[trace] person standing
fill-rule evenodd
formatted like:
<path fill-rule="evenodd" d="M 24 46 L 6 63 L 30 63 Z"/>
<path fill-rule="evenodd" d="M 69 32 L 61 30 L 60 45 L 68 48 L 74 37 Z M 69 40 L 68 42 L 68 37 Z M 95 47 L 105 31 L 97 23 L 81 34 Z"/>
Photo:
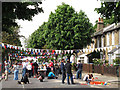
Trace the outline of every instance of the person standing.
<path fill-rule="evenodd" d="M 55 75 L 58 76 L 59 71 L 59 67 L 57 63 L 57 61 L 55 61 L 55 66 L 54 64 L 55 68 Z"/>
<path fill-rule="evenodd" d="M 82 75 L 82 71 L 83 65 L 80 60 L 78 60 L 77 69 L 78 69 L 76 75 L 77 73 L 77 78 L 76 76 L 77 80 L 79 77 L 81 80 Z"/>
<path fill-rule="evenodd" d="M 33 60 L 31 60 L 30 63 L 32 67 L 32 77 L 34 73 L 34 71 Z"/>
<path fill-rule="evenodd" d="M 50 59 L 49 63 L 49 67 L 51 68 L 52 71 L 53 69 L 53 63 Z"/>
<path fill-rule="evenodd" d="M 67 72 L 67 84 L 70 84 L 69 80 L 69 76 L 71 79 L 71 83 L 74 84 L 73 79 L 73 77 L 71 69 L 72 66 L 68 58 L 66 65 L 65 63 L 65 68 Z"/>
<path fill-rule="evenodd" d="M 18 80 L 18 76 L 19 70 L 18 71 L 19 67 L 19 66 L 16 62 L 14 66 L 13 65 L 14 71 L 14 80 Z"/>
<path fill-rule="evenodd" d="M 22 64 L 22 69 L 23 67 L 22 73 L 22 77 L 24 77 L 26 73 L 26 66 L 27 66 L 25 61 L 23 61 Z"/>
<path fill-rule="evenodd" d="M 62 59 L 61 62 L 61 66 L 62 78 L 62 82 L 64 85 L 64 81 L 66 77 L 66 73 L 64 63 L 64 59 Z"/>
<path fill-rule="evenodd" d="M 5 81 L 8 80 L 8 71 L 9 69 L 7 61 L 5 64 Z"/>
<path fill-rule="evenodd" d="M 38 65 L 36 61 L 33 63 L 34 69 L 34 76 L 35 78 L 38 74 L 37 69 L 38 71 Z"/>
<path fill-rule="evenodd" d="M 29 78 L 31 78 L 32 74 L 32 64 L 31 66 L 30 61 L 27 66 L 27 69 L 29 74 Z"/>

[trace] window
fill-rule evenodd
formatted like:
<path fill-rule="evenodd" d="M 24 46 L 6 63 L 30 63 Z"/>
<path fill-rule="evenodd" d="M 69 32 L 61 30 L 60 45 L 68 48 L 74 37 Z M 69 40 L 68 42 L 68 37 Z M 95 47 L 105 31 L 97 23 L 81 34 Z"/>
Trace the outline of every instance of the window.
<path fill-rule="evenodd" d="M 107 46 L 109 46 L 109 33 L 107 33 Z"/>
<path fill-rule="evenodd" d="M 113 46 L 115 42 L 114 37 L 114 30 L 112 33 L 112 44 Z"/>
<path fill-rule="evenodd" d="M 120 43 L 120 29 L 119 31 L 119 45 Z"/>
<path fill-rule="evenodd" d="M 99 43 L 100 41 L 98 36 L 97 41 L 97 48 L 99 48 Z"/>
<path fill-rule="evenodd" d="M 101 36 L 101 47 L 103 47 L 103 36 Z"/>

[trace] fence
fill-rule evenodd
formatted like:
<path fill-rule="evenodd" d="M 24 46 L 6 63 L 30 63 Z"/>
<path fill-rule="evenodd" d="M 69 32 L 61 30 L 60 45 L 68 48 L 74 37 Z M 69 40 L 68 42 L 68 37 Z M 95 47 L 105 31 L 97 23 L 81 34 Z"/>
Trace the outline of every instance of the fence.
<path fill-rule="evenodd" d="M 89 64 L 83 64 L 83 71 L 91 73 L 98 73 L 104 75 L 109 75 L 116 76 L 120 76 L 120 66 L 119 68 L 117 67 L 116 67 L 106 66 L 108 67 L 104 66 L 97 65 Z"/>
<path fill-rule="evenodd" d="M 92 73 L 93 71 L 93 65 L 91 64 L 83 64 L 83 71 L 84 71 Z"/>

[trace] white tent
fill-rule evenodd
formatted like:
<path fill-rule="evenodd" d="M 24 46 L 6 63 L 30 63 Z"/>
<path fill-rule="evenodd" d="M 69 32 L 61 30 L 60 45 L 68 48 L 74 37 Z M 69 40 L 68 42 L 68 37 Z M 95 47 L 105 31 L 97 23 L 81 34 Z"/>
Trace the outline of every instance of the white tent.
<path fill-rule="evenodd" d="M 37 60 L 36 58 L 32 57 L 26 57 L 22 59 L 19 59 L 23 61 L 28 59 L 29 61 L 33 59 L 34 61 Z"/>

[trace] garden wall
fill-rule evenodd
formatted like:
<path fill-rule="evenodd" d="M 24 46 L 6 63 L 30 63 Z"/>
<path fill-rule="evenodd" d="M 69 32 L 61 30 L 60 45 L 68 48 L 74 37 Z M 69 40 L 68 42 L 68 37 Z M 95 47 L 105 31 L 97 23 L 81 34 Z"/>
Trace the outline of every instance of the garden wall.
<path fill-rule="evenodd" d="M 116 76 L 120 76 L 120 66 L 119 68 L 117 67 L 109 66 L 105 66 L 101 65 L 103 66 L 98 65 L 88 64 L 83 64 L 83 71 L 91 73 L 98 73 L 104 75 L 109 75 Z"/>

